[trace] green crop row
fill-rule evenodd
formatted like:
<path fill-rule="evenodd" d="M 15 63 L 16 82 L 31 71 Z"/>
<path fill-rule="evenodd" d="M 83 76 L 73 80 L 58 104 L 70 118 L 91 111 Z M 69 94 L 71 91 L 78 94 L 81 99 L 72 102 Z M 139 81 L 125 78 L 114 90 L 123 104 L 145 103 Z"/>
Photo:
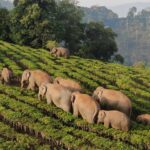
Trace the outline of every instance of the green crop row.
<path fill-rule="evenodd" d="M 53 136 L 53 138 L 56 138 L 55 132 L 56 133 L 60 132 L 60 135 L 57 135 L 57 138 L 60 139 L 66 143 L 67 142 L 69 146 L 70 142 L 76 140 L 74 141 L 78 141 L 78 143 L 74 142 L 72 145 L 73 147 L 74 144 L 78 144 L 76 148 L 79 147 L 80 147 L 80 145 L 84 146 L 84 149 L 87 145 L 87 147 L 94 146 L 95 149 L 97 149 L 101 147 L 104 147 L 104 149 L 108 149 L 110 147 L 114 148 L 113 147 L 113 146 L 117 147 L 117 145 L 122 144 L 122 147 L 128 147 L 128 146 L 120 142 L 115 144 L 108 139 L 105 139 L 101 137 L 97 137 L 94 133 L 88 133 L 88 137 L 84 135 L 87 134 L 85 131 L 78 131 L 78 130 L 71 127 L 66 127 L 62 125 L 62 124 L 47 116 L 47 117 L 42 115 L 42 113 L 36 111 L 34 107 L 33 109 L 32 107 L 17 101 L 14 103 L 12 103 L 13 99 L 10 99 L 5 96 L 4 95 L 0 95 L 2 98 L 0 101 L 0 105 L 10 109 L 11 110 L 15 111 L 15 113 L 19 115 L 19 112 L 22 112 L 22 119 L 21 119 L 22 121 L 24 117 L 26 121 L 27 122 L 32 119 L 32 122 L 35 124 L 39 123 L 40 125 L 41 123 L 41 128 L 44 127 L 44 130 L 45 131 L 46 131 L 45 129 L 49 129 L 51 132 L 47 131 L 51 134 L 47 134 Z M 62 138 L 62 135 L 64 139 L 64 137 L 65 135 L 71 138 L 71 141 L 64 141 Z M 80 142 L 75 138 L 79 137 L 80 134 Z M 27 119 L 25 116 L 29 117 L 31 119 Z M 105 144 L 107 141 L 107 147 Z M 4 98 L 5 97 L 5 100 L 1 100 Z M 133 148 L 131 147 L 129 146 L 129 148 Z M 47 132 L 44 132 L 46 134 Z M 83 145 L 87 144 L 86 145 L 86 146 Z M 43 132 L 43 130 L 41 131 Z M 66 130 L 66 134 L 65 132 Z M 72 134 L 69 134 L 70 133 Z M 75 136 L 72 136 L 73 135 Z"/>
<path fill-rule="evenodd" d="M 83 130 L 87 130 L 87 127 L 90 132 L 96 133 L 101 136 L 107 137 L 109 136 L 116 140 L 128 141 L 129 142 L 138 147 L 142 147 L 148 145 L 149 143 L 150 134 L 149 129 L 150 129 L 147 125 L 147 129 L 145 126 L 139 125 L 135 123 L 133 125 L 130 132 L 129 133 L 125 133 L 120 131 L 118 131 L 111 129 L 105 129 L 103 126 L 99 125 L 90 125 L 79 119 L 74 118 L 73 116 L 68 114 L 57 108 L 53 106 L 49 106 L 44 103 L 39 101 L 35 98 L 28 97 L 28 93 L 25 92 L 22 94 L 26 96 L 22 96 L 17 87 L 16 90 L 16 91 L 10 88 L 10 89 L 5 88 L 5 89 L 2 90 L 7 94 L 11 93 L 16 95 L 16 100 L 18 97 L 18 100 L 23 102 L 29 105 L 31 105 L 48 115 L 54 116 L 62 121 L 62 124 L 66 124 L 69 126 L 73 126 L 77 128 L 81 128 Z M 13 97 L 13 95 L 10 95 L 10 97 Z"/>

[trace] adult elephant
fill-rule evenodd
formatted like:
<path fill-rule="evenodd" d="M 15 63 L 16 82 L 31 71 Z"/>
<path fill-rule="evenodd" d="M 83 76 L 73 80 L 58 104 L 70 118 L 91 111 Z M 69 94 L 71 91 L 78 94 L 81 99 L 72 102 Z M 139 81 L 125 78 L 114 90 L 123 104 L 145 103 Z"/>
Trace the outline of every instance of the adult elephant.
<path fill-rule="evenodd" d="M 96 123 L 98 118 L 98 114 L 100 109 L 100 107 L 96 100 L 94 99 L 90 96 L 86 94 L 82 94 L 78 92 L 74 92 L 73 94 L 72 92 L 71 103 L 72 101 L 73 111 L 73 115 L 77 117 L 80 115 L 82 115 L 80 116 L 88 122 L 91 123 Z"/>
<path fill-rule="evenodd" d="M 4 84 L 10 84 L 11 80 L 12 80 L 13 74 L 12 70 L 6 67 L 4 67 L 1 72 L 0 77 L 1 82 Z"/>
<path fill-rule="evenodd" d="M 42 83 L 47 83 L 52 82 L 52 78 L 48 75 L 49 74 L 41 70 L 30 70 L 28 69 L 24 71 L 22 75 L 21 84 L 21 88 L 23 88 L 28 82 L 28 86 L 27 89 L 35 90 L 36 86 L 39 88 L 40 87 Z"/>
<path fill-rule="evenodd" d="M 49 84 L 42 84 L 39 89 L 38 98 L 40 100 L 44 99 L 45 96 L 46 98 L 47 104 L 52 104 L 52 103 L 57 106 L 57 107 L 62 109 L 67 112 L 71 112 L 72 108 L 71 101 L 71 96 L 72 92 L 66 88 L 60 85 L 56 84 L 52 84 L 48 83 Z"/>
<path fill-rule="evenodd" d="M 101 105 L 104 106 L 104 109 L 113 110 L 118 110 L 124 113 L 128 116 L 131 116 L 132 108 L 131 102 L 129 98 L 121 92 L 119 91 L 108 89 L 106 89 L 102 87 L 98 87 L 93 93 L 93 97 L 96 99 L 98 99 Z"/>
<path fill-rule="evenodd" d="M 59 84 L 67 88 L 73 92 L 77 91 L 82 92 L 82 88 L 79 83 L 71 79 L 65 79 L 61 77 L 56 77 L 54 80 L 54 84 Z"/>
<path fill-rule="evenodd" d="M 70 54 L 69 50 L 66 48 L 60 47 L 56 47 L 54 48 L 50 51 L 50 55 L 51 54 L 57 57 L 61 57 L 68 58 Z"/>

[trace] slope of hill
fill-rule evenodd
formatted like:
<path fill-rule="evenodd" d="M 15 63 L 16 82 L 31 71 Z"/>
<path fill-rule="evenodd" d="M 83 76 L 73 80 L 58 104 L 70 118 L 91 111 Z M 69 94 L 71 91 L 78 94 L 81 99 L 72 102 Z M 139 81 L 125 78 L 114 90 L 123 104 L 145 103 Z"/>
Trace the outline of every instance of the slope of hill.
<path fill-rule="evenodd" d="M 95 22 L 104 21 L 106 20 L 118 18 L 118 15 L 113 12 L 109 9 L 108 9 L 105 7 L 101 7 L 95 6 L 94 8 L 94 6 L 90 8 L 85 7 L 81 7 L 81 8 L 83 11 L 85 16 L 83 18 L 83 22 Z"/>
<path fill-rule="evenodd" d="M 38 100 L 37 96 L 34 92 L 30 92 L 26 90 L 22 91 L 19 86 L 5 86 L 0 84 L 0 148 L 13 150 L 20 149 L 42 149 L 46 150 L 51 149 L 95 149 L 124 149 L 128 150 L 137 149 L 141 150 L 144 149 L 150 149 L 150 127 L 145 125 L 139 124 L 134 121 L 129 132 L 124 132 L 112 129 L 107 129 L 102 126 L 104 125 L 91 125 L 80 119 L 75 118 L 70 114 L 66 113 L 52 105 L 48 105 L 44 102 Z M 132 118 L 134 119 L 136 115 L 143 113 L 150 113 L 150 70 L 144 70 L 136 68 L 128 67 L 117 64 L 105 63 L 100 61 L 89 59 L 84 59 L 73 56 L 69 59 L 57 58 L 52 57 L 48 52 L 42 49 L 38 49 L 38 50 L 27 47 L 11 44 L 1 41 L 0 42 L 0 68 L 7 64 L 14 71 L 14 75 L 20 77 L 24 69 L 29 68 L 38 68 L 46 71 L 54 77 L 59 76 L 71 78 L 80 82 L 84 88 L 86 93 L 90 94 L 97 86 L 101 85 L 105 87 L 120 90 L 129 96 L 132 101 L 133 109 L 133 114 Z"/>
<path fill-rule="evenodd" d="M 138 11 L 140 11 L 147 8 L 149 5 L 150 7 L 150 2 L 138 2 L 134 3 L 129 3 L 122 5 L 120 5 L 108 8 L 110 9 L 114 12 L 118 14 L 120 18 L 121 17 L 126 17 L 130 8 L 135 7 L 136 7 Z"/>
<path fill-rule="evenodd" d="M 119 52 L 125 59 L 125 64 L 129 65 L 133 65 L 134 63 L 142 61 L 143 62 L 147 65 L 149 65 L 150 63 L 150 44 L 148 39 L 149 39 L 150 32 L 149 28 L 150 24 L 150 11 L 147 10 L 149 9 L 145 9 L 136 15 L 136 16 L 129 19 L 127 18 L 118 18 L 111 10 L 107 9 L 103 9 L 98 7 L 98 8 L 94 10 L 93 8 L 83 9 L 85 13 L 84 22 L 89 22 L 91 21 L 98 22 L 102 21 L 107 27 L 111 27 L 116 34 L 118 35 L 116 39 Z"/>
<path fill-rule="evenodd" d="M 7 0 L 0 0 L 0 7 L 3 7 L 8 9 L 12 9 L 13 7 L 13 5 L 11 1 Z"/>

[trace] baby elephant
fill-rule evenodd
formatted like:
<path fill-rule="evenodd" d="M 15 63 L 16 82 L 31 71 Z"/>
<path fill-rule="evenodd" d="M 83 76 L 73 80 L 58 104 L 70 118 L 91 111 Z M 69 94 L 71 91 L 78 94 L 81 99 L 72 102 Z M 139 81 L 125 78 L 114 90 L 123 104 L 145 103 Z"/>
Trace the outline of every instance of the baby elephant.
<path fill-rule="evenodd" d="M 59 84 L 67 88 L 72 91 L 72 92 L 77 91 L 81 92 L 82 90 L 82 89 L 79 83 L 75 81 L 70 79 L 65 79 L 60 77 L 56 77 L 58 78 L 55 78 L 54 82 L 55 84 Z"/>
<path fill-rule="evenodd" d="M 110 111 L 100 110 L 98 115 L 98 119 L 97 123 L 104 123 L 104 126 L 107 128 L 111 127 L 110 126 L 115 129 L 118 129 L 124 131 L 128 131 L 130 127 L 130 121 L 128 117 L 124 113 L 117 111 L 113 110 L 115 111 Z"/>
<path fill-rule="evenodd" d="M 52 82 L 52 80 L 50 76 L 45 72 L 41 70 L 28 70 L 28 69 L 24 71 L 22 75 L 21 84 L 21 88 L 23 88 L 27 82 L 28 84 L 27 90 L 28 89 L 35 90 L 36 86 L 39 87 L 40 87 L 42 83 L 47 83 Z"/>
<path fill-rule="evenodd" d="M 136 120 L 139 122 L 144 123 L 142 124 L 150 125 L 150 114 L 144 114 L 137 116 Z"/>
<path fill-rule="evenodd" d="M 86 120 L 86 121 L 90 123 L 94 123 L 97 122 L 98 113 L 100 108 L 100 107 L 96 100 L 94 100 L 91 96 L 84 94 L 82 94 L 78 92 L 74 92 L 73 94 L 72 92 L 71 100 L 73 108 L 73 115 L 77 117 L 78 117 L 80 114 L 82 118 Z"/>
<path fill-rule="evenodd" d="M 114 90 L 106 89 L 102 87 L 99 87 L 94 91 L 93 96 L 94 98 L 99 100 L 100 104 L 103 104 L 101 105 L 106 107 L 103 109 L 112 110 L 118 110 L 124 113 L 128 116 L 131 116 L 132 108 L 131 102 L 129 98 L 121 92 L 119 91 Z"/>
<path fill-rule="evenodd" d="M 42 100 L 45 96 L 48 104 L 55 103 L 53 104 L 57 106 L 57 107 L 62 109 L 67 112 L 71 112 L 72 108 L 71 101 L 71 91 L 70 91 L 62 86 L 57 84 L 53 84 L 47 83 L 48 84 L 43 84 L 40 86 L 38 96 L 39 100 Z"/>
<path fill-rule="evenodd" d="M 10 84 L 11 81 L 13 76 L 13 72 L 9 69 L 5 67 L 5 68 L 2 69 L 1 74 L 1 78 L 2 84 Z"/>
<path fill-rule="evenodd" d="M 70 54 L 69 50 L 66 48 L 60 47 L 57 47 L 53 48 L 50 52 L 50 54 L 52 54 L 57 57 L 61 57 L 68 58 Z"/>

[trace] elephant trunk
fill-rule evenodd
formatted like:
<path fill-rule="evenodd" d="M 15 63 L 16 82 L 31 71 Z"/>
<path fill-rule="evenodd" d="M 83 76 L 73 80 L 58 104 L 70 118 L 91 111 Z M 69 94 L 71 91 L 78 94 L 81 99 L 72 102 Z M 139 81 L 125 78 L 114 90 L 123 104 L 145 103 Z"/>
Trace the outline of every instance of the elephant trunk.
<path fill-rule="evenodd" d="M 24 81 L 22 79 L 21 84 L 21 88 L 24 88 Z"/>
<path fill-rule="evenodd" d="M 42 100 L 42 98 L 41 94 L 38 94 L 38 100 Z"/>

